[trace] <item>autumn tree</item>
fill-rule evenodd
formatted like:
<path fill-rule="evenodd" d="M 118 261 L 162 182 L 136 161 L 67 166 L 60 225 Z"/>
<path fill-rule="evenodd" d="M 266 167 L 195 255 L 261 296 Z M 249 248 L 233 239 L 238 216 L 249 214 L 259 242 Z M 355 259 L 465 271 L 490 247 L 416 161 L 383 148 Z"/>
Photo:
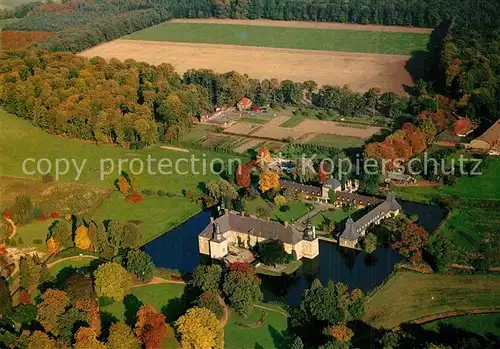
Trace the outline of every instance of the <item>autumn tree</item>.
<path fill-rule="evenodd" d="M 85 275 L 78 273 L 74 273 L 65 280 L 65 284 L 64 289 L 70 298 L 73 304 L 80 300 L 94 300 L 97 298 L 96 294 L 94 290 L 93 283 L 91 278 Z"/>
<path fill-rule="evenodd" d="M 354 332 L 344 324 L 338 324 L 340 325 L 329 326 L 324 330 L 324 334 L 330 336 L 335 340 L 341 342 L 349 342 L 353 336 Z"/>
<path fill-rule="evenodd" d="M 52 349 L 57 348 L 59 347 L 56 342 L 45 333 L 37 330 L 37 331 L 33 332 L 28 339 L 28 343 L 27 348 L 30 349 Z"/>
<path fill-rule="evenodd" d="M 114 262 L 108 262 L 98 267 L 94 274 L 95 284 L 95 290 L 98 296 L 101 297 L 111 298 L 117 301 L 122 301 L 128 289 L 130 280 L 130 276 L 126 270 L 119 264 Z"/>
<path fill-rule="evenodd" d="M 220 181 L 210 181 L 207 186 L 207 189 L 210 196 L 215 199 L 225 198 L 236 199 L 238 195 L 234 187 L 227 181 L 223 179 L 218 180 Z"/>
<path fill-rule="evenodd" d="M 287 205 L 288 201 L 285 196 L 280 195 L 276 195 L 274 199 L 274 203 L 279 206 Z"/>
<path fill-rule="evenodd" d="M 167 326 L 165 322 L 165 315 L 158 313 L 153 307 L 143 304 L 137 313 L 137 321 L 135 327 L 135 334 L 144 344 L 147 349 L 151 349 L 160 348 L 163 340 L 167 334 Z"/>
<path fill-rule="evenodd" d="M 318 178 L 319 184 L 323 184 L 327 181 L 330 176 L 330 171 L 328 163 L 324 162 L 321 162 L 318 168 Z"/>
<path fill-rule="evenodd" d="M 60 249 L 60 243 L 52 237 L 50 237 L 47 241 L 46 243 L 48 252 L 51 254 L 53 254 L 57 253 Z"/>
<path fill-rule="evenodd" d="M 140 340 L 136 337 L 131 328 L 121 321 L 112 325 L 109 332 L 108 340 L 106 344 L 109 349 L 141 349 L 141 344 Z"/>
<path fill-rule="evenodd" d="M 46 266 L 40 259 L 37 255 L 28 256 L 22 256 L 19 261 L 20 277 L 20 286 L 26 290 L 30 291 L 37 286 L 41 282 L 48 280 L 49 274 Z"/>
<path fill-rule="evenodd" d="M 402 226 L 402 228 L 396 232 L 392 246 L 397 252 L 409 258 L 414 262 L 420 259 L 422 255 L 422 249 L 428 245 L 429 235 L 425 228 L 413 222 L 409 222 Z"/>
<path fill-rule="evenodd" d="M 91 250 L 92 248 L 91 241 L 89 237 L 89 235 L 88 228 L 83 225 L 81 225 L 76 229 L 74 242 L 76 247 L 83 250 Z"/>
<path fill-rule="evenodd" d="M 57 337 L 60 333 L 59 322 L 59 317 L 63 315 L 70 304 L 68 295 L 63 291 L 52 289 L 48 289 L 41 297 L 41 302 L 37 305 L 38 320 L 46 332 L 50 333 Z"/>
<path fill-rule="evenodd" d="M 280 178 L 279 174 L 271 171 L 263 171 L 260 176 L 259 183 L 259 187 L 261 191 L 261 192 L 265 192 L 271 189 L 278 189 L 279 187 L 279 178 Z"/>
<path fill-rule="evenodd" d="M 246 188 L 250 187 L 251 182 L 250 171 L 248 164 L 240 164 L 236 170 L 236 183 L 240 186 Z"/>
<path fill-rule="evenodd" d="M 258 149 L 256 163 L 261 168 L 266 166 L 271 162 L 272 158 L 270 152 L 266 146 L 264 145 L 263 145 Z"/>
<path fill-rule="evenodd" d="M 143 281 L 150 281 L 153 277 L 154 269 L 155 267 L 151 257 L 143 251 L 139 250 L 129 250 L 126 257 L 126 268 L 130 273 L 135 275 Z"/>
<path fill-rule="evenodd" d="M 74 349 L 107 349 L 107 346 L 103 343 L 97 340 L 97 335 L 93 329 L 89 327 L 80 327 L 75 335 L 75 342 Z"/>
<path fill-rule="evenodd" d="M 99 305 L 95 299 L 91 299 L 82 297 L 77 299 L 75 305 L 76 309 L 82 311 L 85 315 L 89 326 L 94 332 L 98 337 L 101 333 L 101 322 Z"/>
<path fill-rule="evenodd" d="M 224 348 L 223 330 L 218 319 L 216 317 L 209 309 L 194 307 L 189 310 L 175 322 L 175 326 L 180 337 L 182 347 L 186 348 L 201 349 L 209 348 L 220 349 Z"/>
<path fill-rule="evenodd" d="M 127 194 L 130 191 L 131 187 L 128 180 L 125 176 L 124 177 L 123 175 L 119 177 L 118 182 L 118 187 L 119 191 L 123 194 Z"/>

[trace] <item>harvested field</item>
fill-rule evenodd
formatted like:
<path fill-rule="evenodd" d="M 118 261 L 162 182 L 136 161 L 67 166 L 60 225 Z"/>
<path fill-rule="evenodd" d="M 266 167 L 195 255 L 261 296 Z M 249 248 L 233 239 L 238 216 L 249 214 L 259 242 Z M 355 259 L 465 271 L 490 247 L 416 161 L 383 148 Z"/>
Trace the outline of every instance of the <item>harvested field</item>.
<path fill-rule="evenodd" d="M 366 139 L 381 131 L 380 127 L 369 126 L 365 128 L 360 128 L 355 125 L 352 127 L 350 127 L 345 124 L 330 121 L 314 120 L 310 119 L 306 119 L 294 128 L 296 129 L 303 129 L 309 132 L 324 133 L 336 135 L 354 137 Z"/>
<path fill-rule="evenodd" d="M 243 144 L 239 147 L 234 150 L 241 153 L 243 153 L 249 149 L 250 149 L 257 146 L 261 143 L 262 143 L 262 140 L 258 139 L 252 139 L 247 142 Z"/>
<path fill-rule="evenodd" d="M 284 21 L 264 19 L 249 20 L 241 19 L 174 19 L 170 22 L 185 23 L 198 23 L 221 24 L 246 25 L 261 26 L 284 27 L 310 28 L 313 29 L 327 29 L 340 30 L 363 31 L 390 32 L 415 33 L 431 33 L 433 29 L 429 28 L 393 26 L 373 25 L 367 25 L 344 23 L 316 22 L 290 21 Z"/>
<path fill-rule="evenodd" d="M 243 122 L 237 122 L 232 125 L 226 128 L 224 131 L 226 133 L 234 134 L 249 135 L 255 132 L 255 130 L 259 129 L 261 126 L 249 123 Z"/>
<path fill-rule="evenodd" d="M 130 58 L 139 61 L 144 61 L 152 64 L 169 63 L 173 65 L 178 73 L 183 73 L 190 68 L 199 69 L 204 68 L 213 70 L 220 73 L 234 70 L 259 79 L 277 78 L 281 80 L 289 79 L 299 82 L 309 80 L 314 80 L 320 85 L 326 84 L 347 85 L 355 91 L 365 91 L 374 86 L 379 87 L 383 91 L 393 91 L 397 93 L 404 94 L 403 84 L 411 85 L 412 81 L 410 75 L 405 69 L 405 64 L 409 57 L 405 55 L 390 55 L 325 51 L 255 47 L 230 45 L 198 44 L 148 41 L 136 40 L 116 40 L 92 48 L 81 53 L 82 56 L 89 57 L 100 56 L 106 59 L 115 58 L 123 60 Z"/>

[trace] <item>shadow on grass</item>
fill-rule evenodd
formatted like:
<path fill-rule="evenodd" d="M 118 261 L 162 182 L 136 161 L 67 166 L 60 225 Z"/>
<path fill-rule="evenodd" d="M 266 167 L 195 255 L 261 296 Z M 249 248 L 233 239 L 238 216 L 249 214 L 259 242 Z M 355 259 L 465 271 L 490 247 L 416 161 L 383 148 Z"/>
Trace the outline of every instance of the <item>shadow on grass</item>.
<path fill-rule="evenodd" d="M 131 294 L 127 294 L 124 299 L 123 303 L 125 307 L 124 318 L 125 316 L 125 322 L 127 325 L 132 327 L 135 326 L 137 319 L 137 313 L 140 308 L 143 304 L 143 302 L 138 299 L 135 295 Z"/>

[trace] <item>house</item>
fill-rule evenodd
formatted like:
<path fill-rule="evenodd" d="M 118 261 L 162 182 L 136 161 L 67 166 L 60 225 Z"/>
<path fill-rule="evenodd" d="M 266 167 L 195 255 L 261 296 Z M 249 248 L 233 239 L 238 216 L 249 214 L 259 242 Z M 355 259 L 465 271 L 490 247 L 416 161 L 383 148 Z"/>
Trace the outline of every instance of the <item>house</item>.
<path fill-rule="evenodd" d="M 329 178 L 320 188 L 319 186 L 307 185 L 291 181 L 281 180 L 279 181 L 281 189 L 290 189 L 297 193 L 302 193 L 306 195 L 306 199 L 316 201 L 325 202 L 329 202 L 329 194 L 330 190 L 337 192 L 341 192 L 341 183 L 337 179 Z"/>
<path fill-rule="evenodd" d="M 465 137 L 474 131 L 475 127 L 472 123 L 470 119 L 461 117 L 455 123 L 453 129 L 453 133 L 458 136 L 461 137 Z"/>
<path fill-rule="evenodd" d="M 368 227 L 373 224 L 380 225 L 381 220 L 398 215 L 401 210 L 401 206 L 397 201 L 393 193 L 389 192 L 385 201 L 381 203 L 358 220 L 354 221 L 350 216 L 348 219 L 345 228 L 339 238 L 339 244 L 344 247 L 355 248 L 358 243 L 360 238 L 364 236 Z"/>
<path fill-rule="evenodd" d="M 313 259 L 319 255 L 319 242 L 315 230 L 310 221 L 306 224 L 306 228 L 301 231 L 290 225 L 273 222 L 245 216 L 234 212 L 224 212 L 217 218 L 212 220 L 198 236 L 199 248 L 199 253 L 207 255 L 214 259 L 223 259 L 228 255 L 231 247 L 242 247 L 248 249 L 258 243 L 273 239 L 281 241 L 286 252 L 290 254 L 294 251 L 298 259 L 306 258 Z"/>
<path fill-rule="evenodd" d="M 395 183 L 406 184 L 415 183 L 417 182 L 416 178 L 413 177 L 409 175 L 405 174 L 401 172 L 394 172 L 390 171 L 389 173 L 388 171 L 385 181 L 386 183 L 397 182 Z"/>
<path fill-rule="evenodd" d="M 203 114 L 199 114 L 199 122 L 201 123 L 205 123 L 209 121 L 210 119 L 210 114 L 204 113 Z"/>
<path fill-rule="evenodd" d="M 470 142 L 471 148 L 483 150 L 493 155 L 500 155 L 500 120 L 498 120 L 487 130 L 480 136 Z"/>
<path fill-rule="evenodd" d="M 374 206 L 379 204 L 384 200 L 374 197 L 366 196 L 348 192 L 337 192 L 335 198 L 334 204 L 339 207 L 345 204 L 355 205 L 359 209 L 363 208 L 367 206 Z"/>
<path fill-rule="evenodd" d="M 250 109 L 252 105 L 252 101 L 248 98 L 247 97 L 243 97 L 237 104 L 237 109 L 240 111 L 242 111 Z"/>

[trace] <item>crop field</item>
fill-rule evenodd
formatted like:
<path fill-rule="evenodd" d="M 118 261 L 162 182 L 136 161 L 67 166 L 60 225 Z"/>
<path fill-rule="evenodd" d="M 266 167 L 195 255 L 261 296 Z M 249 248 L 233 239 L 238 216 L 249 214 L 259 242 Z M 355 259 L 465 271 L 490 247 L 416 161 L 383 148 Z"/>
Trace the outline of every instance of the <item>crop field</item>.
<path fill-rule="evenodd" d="M 154 64 L 169 63 L 181 74 L 190 69 L 211 69 L 220 73 L 234 70 L 259 79 L 276 78 L 280 80 L 290 79 L 296 81 L 315 80 L 319 85 L 330 84 L 343 86 L 347 84 L 353 91 L 366 91 L 372 87 L 378 87 L 383 91 L 392 91 L 405 94 L 403 85 L 411 85 L 412 79 L 404 67 L 412 52 L 425 50 L 429 35 L 429 31 L 420 29 L 410 32 L 403 32 L 401 28 L 370 26 L 356 26 L 337 24 L 333 27 L 323 26 L 331 23 L 314 24 L 319 27 L 310 28 L 310 23 L 271 21 L 228 21 L 208 20 L 204 22 L 175 20 L 148 28 L 117 40 L 94 47 L 81 53 L 85 57 L 100 56 L 107 59 L 115 57 L 123 60 L 129 58 Z"/>
<path fill-rule="evenodd" d="M 500 287 L 500 276 L 492 275 L 461 276 L 455 275 L 421 274 L 410 272 L 398 272 L 389 278 L 382 287 L 369 296 L 367 303 L 365 320 L 377 327 L 392 328 L 402 323 L 418 319 L 430 315 L 440 314 L 444 312 L 500 308 L 500 295 L 497 291 Z"/>
<path fill-rule="evenodd" d="M 345 30 L 337 29 L 317 29 L 298 27 L 257 26 L 253 25 L 182 22 L 173 22 L 169 21 L 134 33 L 124 38 L 134 40 L 163 41 L 194 43 L 203 43 L 296 49 L 369 53 L 410 55 L 413 51 L 425 50 L 429 35 L 425 33 L 411 33 Z"/>

